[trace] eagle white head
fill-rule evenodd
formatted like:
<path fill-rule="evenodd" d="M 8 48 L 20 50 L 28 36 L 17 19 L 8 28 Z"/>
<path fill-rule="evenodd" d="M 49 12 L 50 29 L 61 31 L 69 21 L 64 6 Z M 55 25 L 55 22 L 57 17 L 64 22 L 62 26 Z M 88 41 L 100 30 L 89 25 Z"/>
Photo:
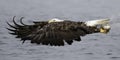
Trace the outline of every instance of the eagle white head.
<path fill-rule="evenodd" d="M 95 26 L 99 24 L 108 24 L 110 19 L 98 19 L 100 20 L 95 20 L 87 21 L 84 23 L 88 26 Z"/>
<path fill-rule="evenodd" d="M 105 33 L 109 32 L 110 28 L 111 28 L 109 24 L 109 20 L 111 19 L 98 19 L 100 20 L 95 20 L 87 21 L 84 23 L 88 26 L 94 26 L 99 28 L 101 33 Z"/>
<path fill-rule="evenodd" d="M 58 18 L 54 18 L 50 20 L 49 19 L 48 23 L 57 22 L 63 22 L 65 20 L 56 19 Z"/>

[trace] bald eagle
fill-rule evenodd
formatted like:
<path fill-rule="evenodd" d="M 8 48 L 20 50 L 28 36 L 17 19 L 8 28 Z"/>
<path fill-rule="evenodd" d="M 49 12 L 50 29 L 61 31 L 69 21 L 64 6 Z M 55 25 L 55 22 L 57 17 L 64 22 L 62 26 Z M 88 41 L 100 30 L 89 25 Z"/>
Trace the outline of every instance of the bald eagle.
<path fill-rule="evenodd" d="M 7 24 L 12 28 L 7 28 L 10 32 L 11 30 L 10 34 L 15 35 L 16 35 L 16 38 L 21 38 L 21 41 L 23 41 L 23 44 L 26 40 L 30 40 L 31 44 L 32 43 L 43 45 L 58 46 L 64 46 L 65 44 L 65 43 L 69 45 L 70 45 L 74 42 L 72 41 L 81 41 L 81 36 L 84 36 L 88 34 L 97 33 L 108 33 L 110 29 L 109 20 L 110 19 L 104 19 L 94 20 L 83 22 L 79 22 L 67 20 L 63 20 L 57 19 L 56 18 L 46 21 L 33 21 L 34 24 L 30 25 L 27 25 L 22 22 L 23 18 L 24 17 L 20 18 L 20 21 L 21 25 L 15 22 L 15 17 L 13 17 L 13 21 L 14 25 L 11 25 L 11 24 L 7 22 Z"/>

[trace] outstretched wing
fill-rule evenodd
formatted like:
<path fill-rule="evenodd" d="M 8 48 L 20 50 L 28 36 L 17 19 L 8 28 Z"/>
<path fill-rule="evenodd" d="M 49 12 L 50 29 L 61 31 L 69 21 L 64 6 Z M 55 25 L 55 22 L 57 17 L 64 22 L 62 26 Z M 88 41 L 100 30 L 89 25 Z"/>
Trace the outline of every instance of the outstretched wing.
<path fill-rule="evenodd" d="M 17 24 L 15 21 L 15 17 L 13 17 L 13 23 L 15 24 L 14 26 L 10 24 L 7 21 L 7 24 L 12 28 L 6 28 L 9 30 L 13 32 L 9 34 L 16 35 L 17 35 L 16 38 L 21 38 L 21 39 L 23 42 L 23 44 L 26 40 L 30 40 L 32 44 L 33 43 L 45 45 L 58 46 L 62 46 L 66 43 L 65 42 L 70 45 L 74 42 L 72 41 L 81 41 L 80 35 L 81 36 L 85 36 L 87 34 L 96 33 L 94 32 L 99 32 L 99 28 L 97 31 L 96 27 L 93 27 L 87 26 L 83 23 L 85 22 L 76 22 L 70 21 L 58 22 L 54 22 L 50 23 L 46 22 L 42 21 L 44 22 L 32 22 L 35 24 L 31 25 L 27 25 L 22 22 L 23 16 L 20 20 L 20 22 L 22 25 Z"/>
<path fill-rule="evenodd" d="M 42 22 L 34 22 L 33 21 L 34 25 L 27 25 L 22 22 L 23 18 L 23 17 L 20 18 L 20 22 L 22 25 L 17 24 L 15 21 L 15 17 L 14 15 L 13 20 L 14 26 L 7 22 L 7 24 L 12 28 L 6 28 L 11 31 L 13 32 L 10 32 L 10 34 L 15 35 L 17 35 L 16 38 L 21 38 L 21 41 L 22 39 L 24 44 L 24 40 L 23 39 L 27 36 L 35 31 L 37 30 L 35 29 L 38 29 L 39 27 L 39 29 L 43 27 L 43 26 L 47 24 L 48 23 L 44 21 Z"/>

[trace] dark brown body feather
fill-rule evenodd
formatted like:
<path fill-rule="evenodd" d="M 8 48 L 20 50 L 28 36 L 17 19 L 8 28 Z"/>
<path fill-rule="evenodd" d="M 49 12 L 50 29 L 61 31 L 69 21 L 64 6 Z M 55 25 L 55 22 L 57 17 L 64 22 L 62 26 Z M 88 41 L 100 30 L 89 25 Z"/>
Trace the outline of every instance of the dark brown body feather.
<path fill-rule="evenodd" d="M 100 30 L 95 27 L 90 27 L 85 25 L 84 22 L 75 22 L 71 21 L 57 22 L 48 23 L 47 21 L 39 22 L 32 22 L 35 24 L 31 25 L 26 25 L 22 22 L 22 18 L 21 17 L 20 21 L 22 25 L 17 24 L 14 19 L 16 18 L 14 16 L 13 21 L 15 25 L 13 26 L 8 23 L 7 23 L 10 27 L 14 28 L 12 29 L 6 28 L 11 31 L 13 32 L 9 34 L 16 35 L 17 35 L 16 38 L 21 38 L 21 39 L 23 42 L 24 44 L 24 41 L 29 40 L 31 41 L 31 43 L 41 44 L 44 45 L 58 46 L 62 46 L 66 43 L 65 42 L 70 45 L 74 42 L 72 41 L 81 41 L 80 35 L 81 36 L 85 36 L 86 34 L 90 34 L 100 32 L 98 31 Z"/>

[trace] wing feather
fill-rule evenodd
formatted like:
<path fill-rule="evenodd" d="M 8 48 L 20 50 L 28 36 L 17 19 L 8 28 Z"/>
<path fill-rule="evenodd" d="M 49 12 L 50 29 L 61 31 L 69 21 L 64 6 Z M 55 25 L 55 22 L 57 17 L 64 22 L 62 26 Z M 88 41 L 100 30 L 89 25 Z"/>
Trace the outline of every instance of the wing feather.
<path fill-rule="evenodd" d="M 37 24 L 33 24 L 33 25 L 27 25 L 22 22 L 23 19 L 23 17 L 20 18 L 20 23 L 21 23 L 21 25 L 20 24 L 18 24 L 15 22 L 15 16 L 13 17 L 13 23 L 14 23 L 14 25 L 11 25 L 10 23 L 7 22 L 7 24 L 10 26 L 10 28 L 7 28 L 10 31 L 11 31 L 10 34 L 12 34 L 12 35 L 16 35 L 16 38 L 21 38 L 22 41 L 24 41 L 24 40 L 31 40 L 32 41 L 33 38 L 37 35 L 34 34 L 34 32 L 36 32 L 36 30 L 41 29 L 43 26 L 47 24 L 47 21 L 44 21 L 44 22 L 37 22 Z M 41 24 L 39 25 L 39 24 Z M 31 33 L 33 33 L 31 34 Z M 33 36 L 35 36 L 33 37 Z M 12 28 L 12 29 L 11 28 Z M 30 35 L 31 35 L 31 36 Z"/>
<path fill-rule="evenodd" d="M 73 40 L 77 41 L 81 41 L 80 35 L 81 36 L 82 36 L 86 34 L 87 33 L 85 29 L 84 28 L 80 28 L 78 25 L 77 27 L 73 25 L 76 25 L 74 24 L 71 25 L 71 23 L 60 22 L 62 23 L 58 22 L 60 23 L 51 23 L 47 25 L 43 26 L 43 28 L 42 29 L 38 29 L 38 31 L 34 31 L 37 33 L 35 33 L 36 35 L 35 36 L 37 37 L 33 37 L 35 38 L 31 40 L 36 42 L 34 43 L 38 43 L 38 41 L 40 45 L 40 43 L 44 45 L 49 45 L 54 46 L 52 45 L 59 46 L 66 44 L 65 43 L 65 42 L 70 45 L 73 43 Z M 39 34 L 39 38 L 38 36 Z"/>

